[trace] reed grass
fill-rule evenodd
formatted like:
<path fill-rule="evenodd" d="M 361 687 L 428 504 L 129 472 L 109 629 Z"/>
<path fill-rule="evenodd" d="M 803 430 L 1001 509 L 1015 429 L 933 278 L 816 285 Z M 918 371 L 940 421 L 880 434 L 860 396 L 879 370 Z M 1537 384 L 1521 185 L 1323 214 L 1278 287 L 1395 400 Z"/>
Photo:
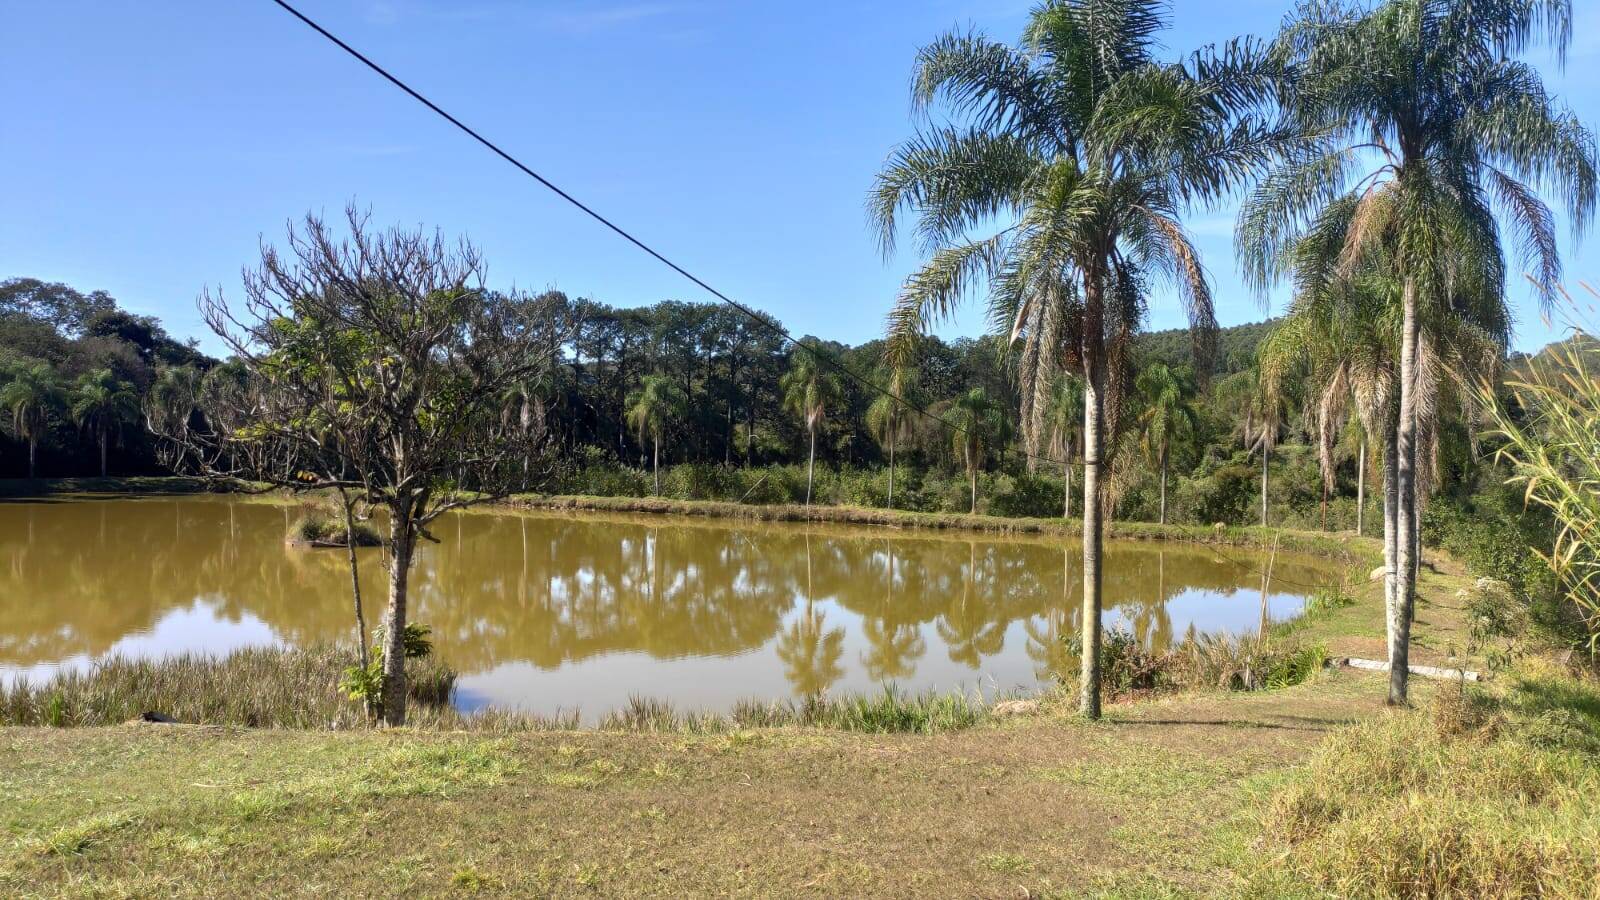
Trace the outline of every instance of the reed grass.
<path fill-rule="evenodd" d="M 121 724 L 153 712 L 181 723 L 293 729 L 349 729 L 370 725 L 361 704 L 340 688 L 341 676 L 354 662 L 353 653 L 343 648 L 244 648 L 223 656 L 191 653 L 156 659 L 109 657 L 84 670 L 64 670 L 37 684 L 21 678 L 0 687 L 0 726 L 82 727 Z M 678 710 L 668 701 L 638 697 L 597 721 L 601 731 L 716 733 L 756 727 L 815 727 L 849 731 L 932 733 L 970 727 L 988 719 L 988 707 L 981 697 L 938 693 L 904 694 L 890 688 L 879 694 L 812 698 L 801 701 L 742 701 L 727 714 Z M 460 711 L 451 706 L 458 673 L 430 655 L 408 661 L 409 725 L 420 729 L 507 732 L 579 729 L 581 721 L 576 712 L 547 716 L 503 709 Z"/>
<path fill-rule="evenodd" d="M 338 688 L 342 672 L 356 661 L 353 650 L 325 646 L 308 648 L 261 647 L 240 649 L 223 656 L 191 652 L 157 659 L 132 659 L 113 655 L 84 669 L 65 669 L 38 683 L 19 678 L 0 686 L 0 724 L 69 727 L 120 724 L 152 712 L 185 723 L 281 728 L 344 728 L 364 726 L 367 718 L 361 705 Z M 447 709 L 457 674 L 441 662 L 426 658 L 408 663 L 408 685 L 411 698 L 422 711 Z"/>

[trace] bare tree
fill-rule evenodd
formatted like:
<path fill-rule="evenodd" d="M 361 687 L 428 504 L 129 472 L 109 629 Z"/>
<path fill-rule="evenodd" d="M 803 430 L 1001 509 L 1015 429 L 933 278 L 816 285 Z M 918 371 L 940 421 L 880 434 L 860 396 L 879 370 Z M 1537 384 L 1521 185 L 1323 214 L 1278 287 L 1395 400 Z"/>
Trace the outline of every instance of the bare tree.
<path fill-rule="evenodd" d="M 348 527 L 358 504 L 387 518 L 388 597 L 380 706 L 386 723 L 403 725 L 406 713 L 405 651 L 409 572 L 420 540 L 436 541 L 428 525 L 448 511 L 495 499 L 527 484 L 529 459 L 545 460 L 543 422 L 501 428 L 506 395 L 552 366 L 551 351 L 566 339 L 567 307 L 546 296 L 492 293 L 483 289 L 483 263 L 477 250 L 465 241 L 451 245 L 436 231 L 369 228 L 368 215 L 352 207 L 345 212 L 349 231 L 341 236 L 313 214 L 289 231 L 285 252 L 264 244 L 259 267 L 244 271 L 244 303 L 232 304 L 218 291 L 205 291 L 199 303 L 208 325 L 230 347 L 235 359 L 197 398 L 204 427 L 187 427 L 163 437 L 182 444 L 184 460 L 207 476 L 240 478 L 299 490 L 333 488 L 344 498 Z"/>

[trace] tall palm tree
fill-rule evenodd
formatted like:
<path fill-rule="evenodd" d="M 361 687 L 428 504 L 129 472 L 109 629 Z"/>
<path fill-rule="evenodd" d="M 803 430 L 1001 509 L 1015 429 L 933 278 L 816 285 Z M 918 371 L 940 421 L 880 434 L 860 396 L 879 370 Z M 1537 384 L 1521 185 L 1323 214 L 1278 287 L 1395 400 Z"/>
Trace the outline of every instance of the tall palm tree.
<path fill-rule="evenodd" d="M 809 506 L 812 496 L 817 431 L 825 417 L 828 407 L 835 405 L 842 396 L 842 385 L 839 376 L 822 362 L 821 349 L 815 340 L 807 337 L 791 356 L 790 367 L 779 380 L 785 409 L 802 420 L 808 434 L 809 448 L 805 504 Z"/>
<path fill-rule="evenodd" d="M 108 444 L 111 436 L 127 424 L 138 419 L 140 408 L 138 398 L 131 384 L 115 377 L 109 369 L 102 368 L 81 375 L 73 385 L 69 411 L 75 423 L 93 433 L 98 443 L 101 478 L 108 475 Z"/>
<path fill-rule="evenodd" d="M 895 457 L 897 444 L 906 437 L 909 430 L 908 405 L 913 402 L 912 394 L 915 387 L 915 373 L 909 367 L 902 365 L 892 368 L 888 381 L 887 391 L 878 395 L 869 406 L 866 412 L 866 425 L 876 441 L 888 450 L 888 506 L 893 509 L 893 500 L 895 473 Z"/>
<path fill-rule="evenodd" d="M 63 396 L 59 380 L 50 365 L 44 362 L 19 363 L 11 367 L 4 385 L 0 387 L 0 404 L 11 413 L 13 428 L 17 436 L 28 444 L 28 478 L 34 478 L 36 474 L 37 447 L 48 428 L 51 415 L 61 408 Z"/>
<path fill-rule="evenodd" d="M 1067 373 L 1059 373 L 1051 384 L 1047 399 L 1043 406 L 1041 435 L 1048 457 L 1061 462 L 1064 490 L 1063 517 L 1070 519 L 1072 514 L 1072 477 L 1073 461 L 1081 445 L 1083 421 L 1083 385 L 1080 377 Z"/>
<path fill-rule="evenodd" d="M 684 415 L 687 405 L 687 398 L 676 382 L 660 374 L 643 376 L 639 387 L 628 395 L 626 402 L 626 417 L 641 442 L 649 441 L 652 446 L 652 460 L 654 493 L 660 494 L 659 463 L 661 436 L 670 424 Z"/>
<path fill-rule="evenodd" d="M 1271 57 L 1292 76 L 1283 80 L 1282 105 L 1298 131 L 1313 137 L 1262 182 L 1241 210 L 1237 234 L 1246 275 L 1262 288 L 1283 274 L 1302 233 L 1330 212 L 1344 219 L 1343 239 L 1329 269 L 1352 271 L 1364 263 L 1375 263 L 1399 287 L 1398 400 L 1394 426 L 1396 556 L 1389 612 L 1390 704 L 1406 703 L 1410 622 L 1415 601 L 1420 408 L 1427 386 L 1417 375 L 1427 364 L 1430 325 L 1464 317 L 1464 307 L 1490 319 L 1504 319 L 1504 259 L 1496 212 L 1514 227 L 1538 292 L 1548 302 L 1561 275 L 1552 215 L 1534 188 L 1555 189 L 1565 197 L 1574 228 L 1582 228 L 1594 211 L 1597 190 L 1594 141 L 1590 132 L 1549 97 L 1536 70 L 1514 57 L 1541 37 L 1562 53 L 1571 40 L 1570 0 L 1497 0 L 1443 4 L 1434 0 L 1389 0 L 1369 9 L 1332 2 L 1305 3 L 1275 42 Z"/>
<path fill-rule="evenodd" d="M 1084 374 L 1084 657 L 1079 705 L 1087 717 L 1100 715 L 1099 647 L 1101 614 L 1102 469 L 1107 463 L 1127 379 L 1129 344 L 1143 314 L 1146 279 L 1160 276 L 1177 286 L 1189 312 L 1204 372 L 1214 340 L 1215 324 L 1209 288 L 1198 255 L 1178 219 L 1189 201 L 1215 199 L 1278 146 L 1277 133 L 1242 112 L 1267 99 L 1274 79 L 1246 41 L 1175 64 L 1156 59 L 1156 37 L 1167 21 L 1160 0 L 1053 0 L 1034 9 L 1018 48 L 973 33 L 951 32 L 919 51 L 913 78 L 913 102 L 919 113 L 941 99 L 966 126 L 928 126 L 894 152 L 877 179 L 868 210 L 887 252 L 892 251 L 902 209 L 914 212 L 928 263 L 907 279 L 890 318 L 890 353 L 908 352 L 932 320 L 946 316 L 980 283 L 988 283 L 991 320 L 1020 344 L 1024 436 L 1031 453 L 1040 442 L 1042 413 L 1054 375 L 1071 367 Z M 988 236 L 975 238 L 969 233 L 999 217 L 1005 225 Z"/>
<path fill-rule="evenodd" d="M 1160 523 L 1165 525 L 1167 518 L 1167 488 L 1170 454 L 1175 443 L 1192 440 L 1196 433 L 1197 417 L 1192 402 L 1194 388 L 1187 372 L 1181 370 L 1175 371 L 1164 364 L 1154 363 L 1144 369 L 1136 378 L 1135 387 L 1143 404 L 1138 420 L 1140 446 L 1147 460 L 1152 460 L 1160 469 Z"/>
<path fill-rule="evenodd" d="M 1010 428 L 999 402 L 991 398 L 983 388 L 973 388 L 953 401 L 944 419 L 953 426 L 952 440 L 955 453 L 960 457 L 969 476 L 971 488 L 971 513 L 977 513 L 977 477 L 986 460 L 996 447 L 1001 447 L 1010 437 Z"/>

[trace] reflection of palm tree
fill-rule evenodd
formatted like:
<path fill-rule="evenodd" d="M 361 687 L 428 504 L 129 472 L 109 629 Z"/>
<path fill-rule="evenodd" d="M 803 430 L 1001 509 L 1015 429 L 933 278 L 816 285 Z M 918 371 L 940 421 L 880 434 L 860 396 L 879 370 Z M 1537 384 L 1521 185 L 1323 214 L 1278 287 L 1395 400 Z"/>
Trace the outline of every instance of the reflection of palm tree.
<path fill-rule="evenodd" d="M 1048 610 L 1043 618 L 1042 627 L 1032 616 L 1024 620 L 1024 630 L 1028 638 L 1024 651 L 1036 662 L 1035 677 L 1042 681 L 1053 678 L 1068 679 L 1076 666 L 1077 658 L 1070 643 L 1063 638 L 1075 628 L 1070 612 L 1076 608 L 1071 594 L 1074 582 L 1071 572 L 1071 554 L 1067 547 L 1062 548 L 1062 581 L 1060 606 Z"/>
<path fill-rule="evenodd" d="M 812 588 L 812 561 L 810 533 L 805 537 L 806 570 L 806 607 L 802 615 L 779 635 L 775 652 L 784 665 L 785 674 L 796 694 L 808 698 L 818 696 L 844 674 L 839 664 L 843 653 L 844 630 L 838 627 L 825 630 L 825 615 L 814 607 L 814 594 Z"/>
<path fill-rule="evenodd" d="M 919 628 L 913 623 L 890 624 L 889 616 L 895 615 L 894 591 L 896 580 L 896 557 L 893 542 L 885 541 L 887 556 L 885 617 L 862 616 L 863 632 L 872 649 L 860 656 L 870 678 L 880 682 L 911 676 L 915 669 L 914 662 L 922 656 L 926 647 Z"/>
<path fill-rule="evenodd" d="M 890 625 L 883 620 L 869 618 L 862 621 L 863 634 L 872 648 L 861 655 L 862 664 L 866 667 L 869 677 L 878 683 L 911 676 L 915 670 L 915 661 L 925 653 L 926 645 L 920 631 L 915 625 Z"/>
<path fill-rule="evenodd" d="M 844 629 L 839 627 L 827 629 L 823 612 L 814 608 L 808 599 L 807 607 L 800 617 L 780 634 L 776 647 L 777 655 L 784 666 L 785 675 L 797 695 L 807 697 L 819 696 L 844 674 L 839 664 L 843 653 Z"/>
<path fill-rule="evenodd" d="M 938 634 L 946 644 L 949 657 L 952 661 L 965 664 L 975 669 L 979 666 L 982 656 L 997 654 L 1003 647 L 1007 621 L 994 619 L 985 604 L 969 602 L 971 593 L 975 590 L 976 568 L 976 544 L 969 541 L 969 563 L 959 604 L 941 616 L 936 626 Z"/>

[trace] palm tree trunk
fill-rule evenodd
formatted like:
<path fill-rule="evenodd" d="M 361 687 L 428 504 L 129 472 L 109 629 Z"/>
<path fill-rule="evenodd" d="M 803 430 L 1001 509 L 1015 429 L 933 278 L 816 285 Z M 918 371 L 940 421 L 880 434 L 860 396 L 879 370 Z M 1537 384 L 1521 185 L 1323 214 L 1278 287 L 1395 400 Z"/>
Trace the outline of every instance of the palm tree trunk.
<path fill-rule="evenodd" d="M 1165 526 L 1167 519 L 1167 494 L 1168 472 L 1168 452 L 1164 446 L 1161 453 L 1160 501 L 1159 523 Z"/>
<path fill-rule="evenodd" d="M 1403 295 L 1403 327 L 1402 331 L 1399 422 L 1396 434 L 1397 454 L 1397 525 L 1396 594 L 1388 611 L 1390 679 L 1388 701 L 1391 705 L 1405 705 L 1407 698 L 1411 611 L 1415 596 L 1416 416 L 1416 348 L 1419 330 L 1414 282 L 1407 278 Z"/>
<path fill-rule="evenodd" d="M 659 465 L 659 436 L 657 433 L 653 440 L 653 470 L 654 492 L 658 497 L 660 494 Z"/>
<path fill-rule="evenodd" d="M 100 466 L 100 474 L 102 478 L 107 477 L 108 473 L 107 451 L 108 437 L 106 433 L 102 432 L 99 436 Z"/>
<path fill-rule="evenodd" d="M 1264 529 L 1268 526 L 1268 499 L 1269 475 L 1268 470 L 1270 455 L 1270 445 L 1264 438 L 1262 447 L 1263 453 L 1261 495 L 1261 524 Z"/>
<path fill-rule="evenodd" d="M 971 491 L 971 498 L 970 513 L 976 515 L 977 485 L 977 467 L 969 462 L 969 468 Z"/>
<path fill-rule="evenodd" d="M 894 478 L 895 476 L 895 435 L 891 431 L 889 442 L 889 463 L 888 486 L 888 508 L 893 509 Z"/>
<path fill-rule="evenodd" d="M 28 440 L 28 478 L 33 480 L 36 476 L 36 458 L 38 439 L 34 436 L 30 436 Z"/>
<path fill-rule="evenodd" d="M 1366 439 L 1363 439 L 1360 446 L 1360 452 L 1358 458 L 1358 501 L 1356 513 L 1356 536 L 1362 536 L 1363 532 L 1365 488 L 1365 465 L 1367 453 Z"/>
<path fill-rule="evenodd" d="M 1072 487 L 1070 454 L 1065 454 L 1068 458 L 1063 460 L 1064 498 L 1063 519 L 1071 519 L 1071 505 Z"/>
<path fill-rule="evenodd" d="M 815 453 L 815 426 L 808 427 L 809 435 L 809 441 L 808 476 L 805 505 L 810 506 L 812 498 Z"/>
<path fill-rule="evenodd" d="M 1382 506 L 1383 510 L 1385 593 L 1385 610 L 1389 609 L 1395 602 L 1397 580 L 1396 575 L 1397 541 L 1397 452 L 1394 433 L 1397 424 L 1392 418 L 1388 424 L 1388 431 L 1384 437 L 1384 469 Z"/>
<path fill-rule="evenodd" d="M 1085 350 L 1086 374 L 1084 404 L 1084 478 L 1083 529 L 1084 586 L 1081 628 L 1080 713 L 1088 719 L 1098 719 L 1101 711 L 1100 681 L 1101 616 L 1102 604 L 1102 530 L 1100 492 L 1103 387 L 1105 376 L 1098 315 L 1092 315 L 1086 331 Z M 1099 296 L 1093 296 L 1090 306 L 1098 314 Z M 1098 284 L 1093 284 L 1093 293 L 1098 294 Z"/>

